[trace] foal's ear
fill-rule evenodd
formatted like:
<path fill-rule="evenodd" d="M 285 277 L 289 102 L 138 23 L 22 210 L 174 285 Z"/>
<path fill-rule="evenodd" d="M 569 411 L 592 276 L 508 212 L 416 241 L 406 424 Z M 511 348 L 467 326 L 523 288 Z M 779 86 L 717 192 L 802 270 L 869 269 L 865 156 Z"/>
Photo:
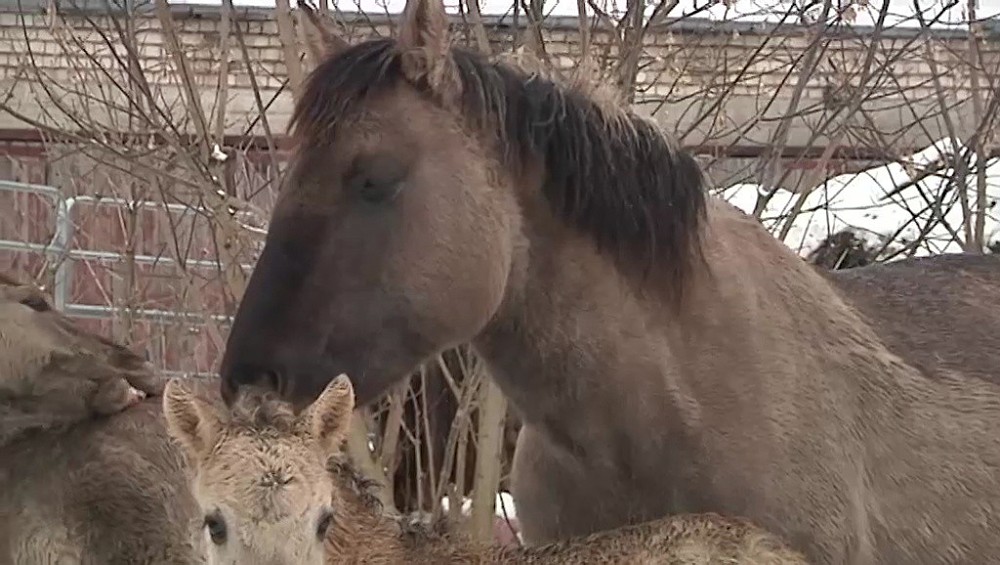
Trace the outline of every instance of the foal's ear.
<path fill-rule="evenodd" d="M 450 52 L 449 22 L 442 0 L 407 0 L 399 30 L 398 44 L 402 53 L 402 70 L 409 80 L 417 84 L 426 84 L 440 97 L 445 100 L 452 100 L 460 93 L 461 85 L 456 66 Z"/>
<path fill-rule="evenodd" d="M 347 436 L 355 403 L 353 387 L 350 381 L 346 375 L 342 374 L 330 382 L 315 402 L 309 406 L 303 415 L 304 421 L 313 437 L 318 441 L 321 448 L 328 454 L 332 454 L 338 450 L 342 442 Z"/>
<path fill-rule="evenodd" d="M 318 65 L 328 58 L 348 48 L 349 44 L 338 35 L 332 28 L 332 22 L 316 13 L 312 6 L 305 0 L 298 0 L 297 5 L 306 21 L 300 21 L 306 40 L 307 49 L 314 65 Z"/>
<path fill-rule="evenodd" d="M 221 422 L 217 413 L 213 407 L 198 397 L 175 377 L 165 385 L 163 400 L 163 411 L 169 435 L 175 439 L 190 456 L 197 457 L 211 449 L 221 429 Z"/>

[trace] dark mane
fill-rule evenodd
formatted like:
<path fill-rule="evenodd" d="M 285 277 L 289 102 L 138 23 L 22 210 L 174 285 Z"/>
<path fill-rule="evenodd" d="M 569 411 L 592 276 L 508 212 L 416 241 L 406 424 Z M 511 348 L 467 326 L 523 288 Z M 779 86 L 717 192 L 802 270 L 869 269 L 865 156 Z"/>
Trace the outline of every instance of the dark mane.
<path fill-rule="evenodd" d="M 292 434 L 296 432 L 297 419 L 292 405 L 281 399 L 276 392 L 253 386 L 249 386 L 242 389 L 227 413 L 225 424 L 230 427 L 258 432 L 272 430 L 280 434 Z"/>
<path fill-rule="evenodd" d="M 377 518 L 392 518 L 403 540 L 419 547 L 431 541 L 440 540 L 446 536 L 449 524 L 445 515 L 432 523 L 428 524 L 416 519 L 395 513 L 387 515 L 378 494 L 382 484 L 365 476 L 342 454 L 330 458 L 327 468 L 338 485 L 345 488 L 362 510 Z"/>
<path fill-rule="evenodd" d="M 704 178 L 693 156 L 675 147 L 655 126 L 629 112 L 607 112 L 582 92 L 489 60 L 479 54 L 456 47 L 451 51 L 462 83 L 462 114 L 472 130 L 497 135 L 506 165 L 517 172 L 527 163 L 543 161 L 546 174 L 544 193 L 555 215 L 592 238 L 600 250 L 611 253 L 620 267 L 647 275 L 652 269 L 681 284 L 693 260 L 700 257 L 700 228 L 705 212 Z M 313 70 L 294 109 L 290 127 L 297 138 L 319 145 L 332 143 L 332 133 L 339 119 L 356 111 L 368 96 L 393 87 L 405 80 L 395 39 L 379 39 L 358 44 L 322 62 Z M 426 85 L 414 85 L 426 91 Z"/>
<path fill-rule="evenodd" d="M 381 515 L 384 510 L 382 503 L 378 496 L 378 492 L 381 487 L 380 483 L 361 474 L 353 464 L 345 457 L 334 456 L 327 462 L 327 469 L 341 485 L 347 486 L 363 507 L 374 515 Z"/>

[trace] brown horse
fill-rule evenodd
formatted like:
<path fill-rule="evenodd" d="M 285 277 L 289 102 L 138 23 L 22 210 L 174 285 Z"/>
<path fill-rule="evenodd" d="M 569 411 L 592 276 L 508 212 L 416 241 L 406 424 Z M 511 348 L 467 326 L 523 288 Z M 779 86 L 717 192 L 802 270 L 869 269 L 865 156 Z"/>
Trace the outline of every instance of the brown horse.
<path fill-rule="evenodd" d="M 168 440 L 158 399 L 140 397 L 162 391 L 164 382 L 142 357 L 101 336 L 83 330 L 51 307 L 47 297 L 37 288 L 0 275 L 0 486 L 0 563 L 26 565 L 73 563 L 84 565 L 187 565 L 201 563 L 201 551 L 194 536 L 201 516 L 188 490 L 182 455 Z"/>
<path fill-rule="evenodd" d="M 81 330 L 69 319 L 53 309 L 45 293 L 35 285 L 22 283 L 0 272 L 0 403 L 0 448 L 27 432 L 65 428 L 94 416 L 114 414 L 135 403 L 147 394 L 161 392 L 163 384 L 149 363 L 124 347 L 102 336 Z"/>
<path fill-rule="evenodd" d="M 234 322 L 222 366 L 226 399 L 243 383 L 263 382 L 302 404 L 317 396 L 333 373 L 351 374 L 361 403 L 368 403 L 432 354 L 469 340 L 488 363 L 493 376 L 523 418 L 512 485 L 525 538 L 533 544 L 678 513 L 741 515 L 787 539 L 816 563 L 893 564 L 983 563 L 1000 551 L 1000 257 L 946 256 L 829 273 L 806 264 L 747 215 L 706 194 L 697 163 L 645 120 L 597 101 L 582 91 L 452 47 L 441 0 L 409 0 L 396 37 L 349 46 L 330 40 L 330 55 L 311 73 L 293 114 L 298 147 L 272 218 L 268 238 Z"/>
<path fill-rule="evenodd" d="M 226 410 L 196 397 L 179 381 L 171 381 L 164 396 L 164 411 L 170 432 L 186 450 L 195 471 L 192 489 L 209 519 L 212 543 L 207 558 L 212 565 L 386 565 L 491 564 L 580 565 L 584 564 L 657 565 L 806 565 L 806 560 L 771 534 L 745 521 L 713 515 L 690 515 L 670 517 L 537 548 L 506 548 L 474 543 L 461 535 L 450 535 L 383 514 L 370 482 L 339 461 L 341 441 L 347 436 L 355 399 L 350 381 L 343 376 L 331 382 L 316 401 L 299 414 L 270 392 L 246 391 Z"/>

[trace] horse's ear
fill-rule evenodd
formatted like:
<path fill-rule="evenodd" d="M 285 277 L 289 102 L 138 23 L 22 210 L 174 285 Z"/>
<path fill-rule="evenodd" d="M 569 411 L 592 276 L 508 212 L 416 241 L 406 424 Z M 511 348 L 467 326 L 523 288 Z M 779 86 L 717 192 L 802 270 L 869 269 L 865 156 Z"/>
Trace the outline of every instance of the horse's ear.
<path fill-rule="evenodd" d="M 398 42 L 401 53 L 403 71 L 409 80 L 417 84 L 426 84 L 443 99 L 450 100 L 456 98 L 460 91 L 461 85 L 456 66 L 450 52 L 451 43 L 449 31 L 449 22 L 442 0 L 407 0 L 400 24 Z"/>
<path fill-rule="evenodd" d="M 165 385 L 163 400 L 163 411 L 168 434 L 175 439 L 190 456 L 197 457 L 203 454 L 213 446 L 221 428 L 221 422 L 214 408 L 197 396 L 177 379 L 173 378 Z"/>
<path fill-rule="evenodd" d="M 307 408 L 303 416 L 310 432 L 327 454 L 331 455 L 339 449 L 342 442 L 347 436 L 353 411 L 355 406 L 354 390 L 352 384 L 346 375 L 341 374 L 330 382 L 315 402 Z"/>
<path fill-rule="evenodd" d="M 318 65 L 326 59 L 348 48 L 349 44 L 333 31 L 330 21 L 326 18 L 321 17 L 306 0 L 298 0 L 297 6 L 305 17 L 303 24 L 307 48 L 314 65 Z"/>

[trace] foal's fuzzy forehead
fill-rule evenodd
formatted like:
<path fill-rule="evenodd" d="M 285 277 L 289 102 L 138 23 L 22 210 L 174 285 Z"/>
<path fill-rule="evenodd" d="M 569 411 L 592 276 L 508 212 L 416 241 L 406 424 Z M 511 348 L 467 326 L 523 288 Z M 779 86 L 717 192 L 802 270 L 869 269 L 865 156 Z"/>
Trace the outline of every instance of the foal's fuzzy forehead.
<path fill-rule="evenodd" d="M 281 508 L 283 499 L 312 498 L 325 482 L 325 462 L 307 426 L 289 404 L 272 392 L 250 388 L 243 392 L 230 408 L 220 423 L 222 427 L 210 458 L 201 470 L 203 488 L 218 489 L 213 494 L 238 500 L 254 501 L 250 506 L 259 506 L 269 513 L 268 507 Z"/>
<path fill-rule="evenodd" d="M 314 442 L 308 437 L 286 436 L 267 429 L 261 430 L 257 429 L 251 430 L 230 430 L 221 436 L 213 451 L 210 466 L 223 475 L 232 473 L 258 477 L 252 482 L 266 488 L 271 488 L 294 483 L 303 477 L 307 479 L 317 474 L 325 474 L 325 466 Z"/>
<path fill-rule="evenodd" d="M 330 491 L 325 465 L 305 441 L 284 439 L 270 442 L 266 437 L 245 433 L 230 434 L 216 445 L 211 462 L 200 469 L 199 489 L 202 495 L 228 505 L 255 522 L 273 523 L 299 514 L 306 509 L 330 500 Z"/>

